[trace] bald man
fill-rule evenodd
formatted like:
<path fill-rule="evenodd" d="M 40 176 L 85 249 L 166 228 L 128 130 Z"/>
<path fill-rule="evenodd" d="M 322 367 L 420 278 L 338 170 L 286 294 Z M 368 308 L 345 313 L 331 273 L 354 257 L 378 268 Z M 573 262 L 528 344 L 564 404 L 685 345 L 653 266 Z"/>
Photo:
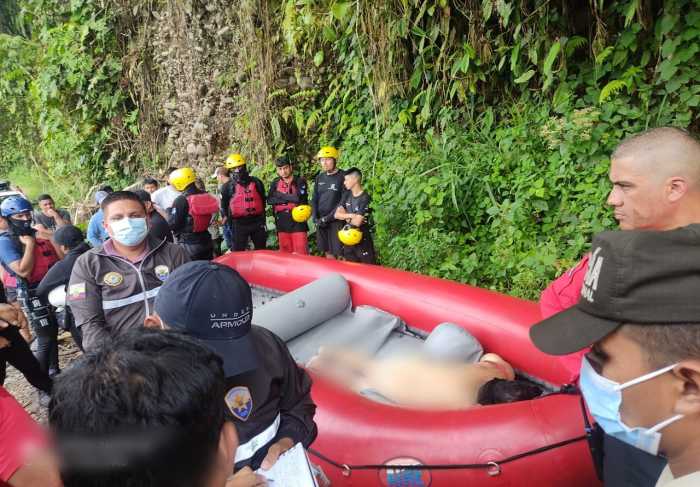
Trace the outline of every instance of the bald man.
<path fill-rule="evenodd" d="M 613 207 L 615 217 L 621 230 L 669 230 L 700 222 L 700 143 L 684 130 L 671 127 L 663 127 L 649 130 L 624 140 L 612 154 L 609 175 L 612 187 L 606 203 Z M 608 437 L 605 441 L 604 478 L 606 485 L 638 487 L 654 486 L 666 461 L 647 454 Z M 588 268 L 597 265 L 598 256 L 587 254 L 580 262 L 549 285 L 540 296 L 540 309 L 544 319 L 575 305 L 579 299 Z M 584 351 L 561 358 L 562 363 L 571 373 L 571 381 L 577 380 Z"/>

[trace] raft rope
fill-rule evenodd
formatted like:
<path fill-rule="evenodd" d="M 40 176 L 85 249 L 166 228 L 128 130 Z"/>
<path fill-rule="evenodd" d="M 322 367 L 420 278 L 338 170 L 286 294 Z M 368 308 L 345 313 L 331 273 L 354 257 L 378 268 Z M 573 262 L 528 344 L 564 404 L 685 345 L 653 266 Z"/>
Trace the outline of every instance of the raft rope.
<path fill-rule="evenodd" d="M 484 463 L 456 464 L 430 464 L 408 465 L 384 464 L 368 464 L 352 465 L 340 463 L 312 448 L 308 448 L 309 453 L 332 466 L 341 470 L 344 476 L 349 477 L 354 470 L 393 470 L 397 469 L 410 470 L 464 470 L 487 469 L 490 476 L 498 476 L 501 472 L 501 465 L 513 462 L 526 457 L 531 456 L 589 439 L 590 433 L 590 425 L 584 408 L 584 420 L 586 428 L 586 434 L 516 454 L 498 461 L 492 461 Z M 541 397 L 560 394 L 578 394 L 578 389 L 573 385 L 566 385 L 559 390 Z"/>

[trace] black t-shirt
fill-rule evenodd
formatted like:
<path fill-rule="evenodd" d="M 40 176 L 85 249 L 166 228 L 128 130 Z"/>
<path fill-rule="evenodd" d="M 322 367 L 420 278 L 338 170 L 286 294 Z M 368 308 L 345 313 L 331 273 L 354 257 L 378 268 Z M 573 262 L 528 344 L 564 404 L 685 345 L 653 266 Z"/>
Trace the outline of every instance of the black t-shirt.
<path fill-rule="evenodd" d="M 325 172 L 321 172 L 316 176 L 313 196 L 312 201 L 313 216 L 315 220 L 319 220 L 325 216 L 328 222 L 333 221 L 333 215 L 339 204 L 342 195 L 345 191 L 343 182 L 345 174 L 342 170 L 337 170 L 337 172 L 330 175 Z"/>
<path fill-rule="evenodd" d="M 150 226 L 149 235 L 155 238 L 160 241 L 165 240 L 169 242 L 173 242 L 173 235 L 167 222 L 157 211 L 153 211 L 150 215 Z"/>
<path fill-rule="evenodd" d="M 370 204 L 371 200 L 369 195 L 365 190 L 357 196 L 353 196 L 352 192 L 346 191 L 342 197 L 339 206 L 344 208 L 346 212 L 350 213 L 363 215 L 366 217 L 363 225 L 359 227 L 362 232 L 369 231 L 370 223 L 369 221 L 371 212 Z"/>

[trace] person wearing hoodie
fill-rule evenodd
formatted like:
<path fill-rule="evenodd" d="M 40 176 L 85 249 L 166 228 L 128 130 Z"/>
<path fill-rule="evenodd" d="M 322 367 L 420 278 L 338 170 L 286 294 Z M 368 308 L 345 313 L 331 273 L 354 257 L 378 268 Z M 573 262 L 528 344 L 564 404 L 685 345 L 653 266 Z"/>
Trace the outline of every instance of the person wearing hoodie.
<path fill-rule="evenodd" d="M 89 244 L 85 242 L 85 237 L 80 229 L 72 225 L 65 225 L 57 229 L 54 233 L 54 241 L 56 245 L 59 245 L 64 254 L 64 258 L 51 267 L 47 273 L 40 282 L 36 291 L 39 297 L 44 301 L 48 301 L 49 293 L 55 289 L 60 287 L 67 291 L 67 286 L 74 266 L 77 259 L 91 248 Z M 77 346 L 83 351 L 81 331 L 75 326 L 75 321 L 69 306 L 65 306 L 65 324 L 64 328 L 70 332 Z"/>

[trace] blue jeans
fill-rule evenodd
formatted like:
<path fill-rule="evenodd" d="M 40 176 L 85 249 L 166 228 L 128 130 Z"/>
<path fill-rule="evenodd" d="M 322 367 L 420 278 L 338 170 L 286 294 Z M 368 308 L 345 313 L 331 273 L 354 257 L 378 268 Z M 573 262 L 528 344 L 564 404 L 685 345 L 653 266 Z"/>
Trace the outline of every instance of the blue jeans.
<path fill-rule="evenodd" d="M 233 231 L 231 226 L 227 221 L 227 223 L 223 225 L 223 237 L 227 246 L 228 250 L 232 250 L 233 248 Z"/>

